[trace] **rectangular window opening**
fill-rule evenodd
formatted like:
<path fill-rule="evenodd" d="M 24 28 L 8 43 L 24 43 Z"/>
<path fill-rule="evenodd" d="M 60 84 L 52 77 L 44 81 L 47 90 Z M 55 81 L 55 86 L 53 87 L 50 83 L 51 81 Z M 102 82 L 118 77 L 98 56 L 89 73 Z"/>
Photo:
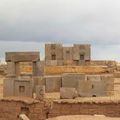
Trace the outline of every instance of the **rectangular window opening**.
<path fill-rule="evenodd" d="M 25 86 L 19 86 L 19 92 L 25 92 Z"/>
<path fill-rule="evenodd" d="M 56 55 L 54 53 L 52 56 L 52 60 L 56 60 Z"/>
<path fill-rule="evenodd" d="M 84 60 L 84 54 L 80 54 L 80 60 Z"/>

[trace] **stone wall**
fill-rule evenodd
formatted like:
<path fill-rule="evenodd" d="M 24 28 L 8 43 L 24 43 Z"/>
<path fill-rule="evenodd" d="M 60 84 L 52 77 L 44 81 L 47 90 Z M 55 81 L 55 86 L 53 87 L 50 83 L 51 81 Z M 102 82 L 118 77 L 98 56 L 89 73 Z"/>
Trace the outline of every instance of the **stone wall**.
<path fill-rule="evenodd" d="M 83 55 L 84 57 L 84 59 L 82 59 L 86 61 L 86 60 L 90 61 L 91 59 L 91 46 L 88 44 L 74 44 L 73 51 L 73 60 L 80 60 L 81 62 L 80 55 Z"/>
<path fill-rule="evenodd" d="M 83 65 L 84 63 L 84 66 L 86 62 L 91 60 L 91 46 L 87 44 L 74 44 L 74 45 L 69 47 L 65 46 L 64 46 L 61 44 L 46 44 L 45 47 L 45 64 L 48 66 L 55 66 L 70 65 Z"/>
<path fill-rule="evenodd" d="M 46 92 L 59 92 L 61 87 L 61 78 L 62 80 L 61 76 L 45 76 L 44 78 L 45 80 Z"/>
<path fill-rule="evenodd" d="M 49 117 L 53 117 L 65 115 L 95 115 L 95 114 L 99 115 L 103 115 L 111 117 L 120 117 L 120 102 L 116 103 L 118 102 L 107 102 L 103 101 L 105 102 L 99 101 L 98 103 L 97 101 L 91 102 L 89 99 L 89 102 L 66 102 L 62 103 L 58 102 L 54 102 L 53 107 L 50 111 L 49 113 Z"/>
<path fill-rule="evenodd" d="M 5 76 L 7 72 L 7 65 L 5 64 L 1 64 L 0 67 L 0 75 L 4 75 Z"/>
<path fill-rule="evenodd" d="M 42 120 L 46 119 L 47 113 L 47 108 L 45 104 L 45 102 L 38 102 L 34 100 L 23 101 L 23 100 L 3 99 L 5 100 L 0 100 L 0 120 L 19 120 L 19 115 L 22 113 L 26 114 L 29 118 L 31 120 Z"/>
<path fill-rule="evenodd" d="M 90 64 L 93 65 L 94 65 L 97 66 L 95 65 L 102 66 L 115 67 L 117 65 L 116 61 L 108 60 L 91 60 Z"/>

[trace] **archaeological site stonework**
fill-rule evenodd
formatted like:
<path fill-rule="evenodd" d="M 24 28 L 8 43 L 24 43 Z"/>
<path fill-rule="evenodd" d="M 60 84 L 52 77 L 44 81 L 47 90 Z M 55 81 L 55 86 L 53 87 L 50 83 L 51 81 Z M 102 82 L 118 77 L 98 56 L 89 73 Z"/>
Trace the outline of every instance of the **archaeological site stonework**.
<path fill-rule="evenodd" d="M 0 100 L 0 120 L 21 120 L 19 115 L 23 114 L 31 120 L 44 120 L 48 118 L 65 115 L 102 115 L 110 117 L 120 117 L 120 66 L 116 61 L 106 60 L 92 60 L 91 55 L 91 45 L 87 44 L 75 44 L 72 46 L 65 46 L 61 44 L 54 43 L 52 44 L 45 44 L 45 60 L 40 61 L 40 52 L 6 52 L 5 57 L 7 65 L 0 67 L 1 75 L 5 75 L 5 79 L 3 81 L 3 96 Z"/>

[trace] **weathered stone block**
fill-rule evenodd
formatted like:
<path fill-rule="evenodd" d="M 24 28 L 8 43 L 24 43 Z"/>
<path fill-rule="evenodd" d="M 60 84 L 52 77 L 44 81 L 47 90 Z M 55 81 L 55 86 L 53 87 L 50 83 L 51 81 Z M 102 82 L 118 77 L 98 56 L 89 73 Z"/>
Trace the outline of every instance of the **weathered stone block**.
<path fill-rule="evenodd" d="M 6 60 L 7 62 L 12 61 L 16 62 L 25 61 L 39 61 L 40 58 L 39 53 L 40 52 L 6 52 Z"/>
<path fill-rule="evenodd" d="M 33 88 L 32 87 L 32 79 L 31 81 L 29 80 L 15 80 L 14 83 L 14 96 L 21 96 L 32 97 Z"/>
<path fill-rule="evenodd" d="M 62 87 L 71 87 L 69 88 L 73 87 L 71 88 L 77 88 L 78 84 L 78 81 L 85 80 L 85 74 L 69 73 L 67 74 L 63 74 L 62 77 Z"/>
<path fill-rule="evenodd" d="M 43 100 L 45 95 L 45 86 L 43 86 L 37 85 L 36 88 L 36 99 L 41 100 Z"/>
<path fill-rule="evenodd" d="M 78 88 L 77 88 L 79 96 L 89 96 L 87 97 L 91 96 L 95 96 L 93 97 L 98 96 L 108 96 L 106 95 L 110 94 L 110 90 L 112 95 L 113 87 L 114 89 L 113 84 L 113 77 L 110 75 L 86 75 L 86 79 L 83 81 L 79 81 L 78 84 Z"/>
<path fill-rule="evenodd" d="M 60 91 L 61 83 L 61 76 L 47 76 L 45 77 L 46 81 L 46 92 L 59 92 Z"/>
<path fill-rule="evenodd" d="M 60 98 L 63 99 L 73 99 L 77 97 L 78 96 L 77 91 L 75 88 L 62 88 L 64 87 L 60 88 Z"/>
<path fill-rule="evenodd" d="M 3 95 L 4 97 L 9 96 L 14 96 L 14 78 L 6 78 L 5 80 L 4 78 L 3 91 Z"/>
<path fill-rule="evenodd" d="M 57 66 L 57 60 L 46 60 L 46 65 L 49 66 Z"/>

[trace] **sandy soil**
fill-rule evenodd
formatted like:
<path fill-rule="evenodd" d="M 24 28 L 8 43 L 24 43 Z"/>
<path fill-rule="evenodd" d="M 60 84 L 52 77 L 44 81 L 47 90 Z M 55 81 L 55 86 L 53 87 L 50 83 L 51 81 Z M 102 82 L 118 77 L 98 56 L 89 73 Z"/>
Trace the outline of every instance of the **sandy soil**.
<path fill-rule="evenodd" d="M 120 118 L 113 118 L 107 117 L 100 115 L 102 116 L 96 116 L 82 115 L 74 115 L 72 116 L 62 116 L 54 118 L 50 118 L 47 120 L 120 120 Z"/>

